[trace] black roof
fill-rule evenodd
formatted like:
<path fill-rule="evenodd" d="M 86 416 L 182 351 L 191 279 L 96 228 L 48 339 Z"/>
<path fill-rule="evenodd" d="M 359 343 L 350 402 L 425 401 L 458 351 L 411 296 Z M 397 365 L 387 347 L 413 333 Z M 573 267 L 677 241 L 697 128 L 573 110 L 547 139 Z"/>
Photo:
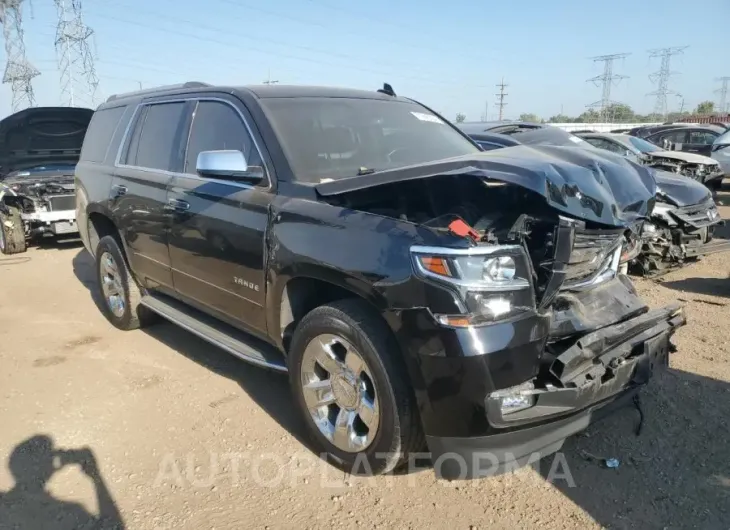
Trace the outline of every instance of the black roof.
<path fill-rule="evenodd" d="M 278 85 L 280 84 L 238 86 L 214 85 L 198 82 L 188 82 L 184 84 L 163 86 L 110 96 L 106 103 L 111 103 L 127 99 L 148 97 L 171 94 L 184 94 L 188 92 L 213 91 L 234 93 L 239 92 L 245 92 L 261 99 L 277 98 L 317 97 L 367 99 L 410 102 L 412 101 L 406 98 L 388 95 L 378 91 L 376 86 L 372 91 L 343 88 L 302 85 Z"/>

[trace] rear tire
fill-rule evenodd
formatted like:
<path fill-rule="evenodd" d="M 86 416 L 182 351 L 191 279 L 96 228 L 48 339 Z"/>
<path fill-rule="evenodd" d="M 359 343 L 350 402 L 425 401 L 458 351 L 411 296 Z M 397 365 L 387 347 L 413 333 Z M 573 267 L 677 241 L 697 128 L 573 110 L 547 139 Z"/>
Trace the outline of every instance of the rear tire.
<path fill-rule="evenodd" d="M 126 260 L 118 242 L 113 236 L 105 236 L 100 239 L 95 252 L 96 259 L 97 283 L 101 300 L 101 309 L 106 318 L 116 327 L 123 330 L 131 330 L 146 326 L 154 322 L 156 316 L 149 310 L 140 304 L 142 297 L 142 293 L 136 281 L 131 274 Z"/>
<path fill-rule="evenodd" d="M 318 307 L 304 317 L 294 332 L 288 360 L 290 381 L 297 406 L 304 417 L 307 430 L 316 450 L 327 455 L 327 460 L 346 472 L 361 475 L 386 473 L 407 462 L 409 454 L 425 446 L 415 398 L 397 342 L 386 324 L 368 304 L 358 299 L 346 299 Z M 313 387 L 322 393 L 312 394 Z"/>
<path fill-rule="evenodd" d="M 20 211 L 16 208 L 8 207 L 9 213 L 5 214 L 0 213 L 0 252 L 6 255 L 22 253 L 27 250 L 27 244 L 25 236 L 25 232 Z"/>

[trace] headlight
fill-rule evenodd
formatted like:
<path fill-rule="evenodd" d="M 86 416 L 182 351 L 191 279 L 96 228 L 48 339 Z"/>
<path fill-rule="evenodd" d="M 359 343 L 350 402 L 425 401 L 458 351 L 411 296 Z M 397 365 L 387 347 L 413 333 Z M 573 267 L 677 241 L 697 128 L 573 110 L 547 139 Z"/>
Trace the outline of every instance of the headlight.
<path fill-rule="evenodd" d="M 510 317 L 535 307 L 534 294 L 530 280 L 531 272 L 527 256 L 521 247 L 516 245 L 485 245 L 464 249 L 455 249 L 436 247 L 411 247 L 416 273 L 425 279 L 437 282 L 454 292 L 464 313 L 457 315 L 435 315 L 438 321 L 445 325 L 463 327 L 491 322 Z"/>
<path fill-rule="evenodd" d="M 668 213 L 676 208 L 663 202 L 656 202 L 654 207 L 651 213 L 652 216 L 656 216 L 660 218 L 666 222 L 671 226 L 676 225 L 676 220 Z"/>

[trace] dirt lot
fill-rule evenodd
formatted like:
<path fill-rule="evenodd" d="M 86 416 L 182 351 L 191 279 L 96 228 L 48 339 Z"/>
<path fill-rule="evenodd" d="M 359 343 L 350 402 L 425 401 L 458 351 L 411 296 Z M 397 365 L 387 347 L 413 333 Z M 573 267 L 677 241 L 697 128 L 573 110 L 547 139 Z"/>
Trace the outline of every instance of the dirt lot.
<path fill-rule="evenodd" d="M 567 442 L 559 456 L 514 474 L 483 480 L 448 483 L 436 480 L 429 469 L 401 476 L 366 479 L 343 476 L 308 452 L 302 440 L 303 429 L 291 407 L 286 378 L 243 364 L 168 323 L 126 334 L 109 326 L 90 295 L 94 284 L 90 256 L 77 244 L 34 249 L 19 259 L 0 261 L 0 499 L 0 528 L 77 528 L 84 522 L 92 526 L 99 511 L 131 528 L 311 528 L 329 526 L 353 528 L 678 528 L 730 528 L 730 255 L 716 255 L 664 277 L 662 282 L 637 281 L 639 288 L 653 306 L 680 299 L 686 303 L 690 323 L 675 336 L 679 351 L 672 357 L 670 370 L 652 381 L 643 394 L 645 421 L 640 437 L 633 434 L 639 414 L 629 407 Z M 730 182 L 720 195 L 723 217 L 730 218 Z M 619 468 L 608 469 L 593 457 L 619 459 Z"/>

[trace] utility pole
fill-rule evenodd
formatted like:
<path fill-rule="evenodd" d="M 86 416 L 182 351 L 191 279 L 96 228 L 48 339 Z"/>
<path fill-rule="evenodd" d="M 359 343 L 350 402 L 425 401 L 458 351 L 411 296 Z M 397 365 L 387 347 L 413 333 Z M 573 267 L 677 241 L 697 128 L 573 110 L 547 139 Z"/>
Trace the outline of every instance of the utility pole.
<path fill-rule="evenodd" d="M 728 92 L 729 88 L 730 76 L 726 76 L 715 79 L 722 83 L 721 88 L 715 91 L 715 93 L 719 93 L 719 104 L 718 109 L 720 113 L 730 112 L 730 108 L 728 106 Z"/>
<path fill-rule="evenodd" d="M 503 110 L 506 105 L 504 99 L 509 94 L 505 92 L 505 89 L 508 85 L 504 83 L 503 77 L 500 84 L 495 85 L 500 89 L 499 93 L 494 95 L 498 98 L 498 102 L 494 105 L 499 108 L 499 118 L 498 116 L 499 121 L 503 121 Z"/>
<path fill-rule="evenodd" d="M 657 57 L 661 58 L 660 70 L 648 76 L 650 80 L 657 85 L 657 89 L 647 95 L 657 96 L 654 108 L 654 113 L 661 115 L 666 119 L 668 111 L 667 100 L 667 96 L 677 94 L 670 90 L 668 86 L 670 78 L 678 72 L 671 72 L 670 66 L 671 56 L 681 54 L 688 46 L 672 47 L 649 50 L 649 55 L 651 59 Z"/>
<path fill-rule="evenodd" d="M 3 27 L 3 33 L 6 56 L 6 64 L 2 82 L 11 85 L 12 97 L 12 110 L 16 112 L 28 107 L 34 107 L 36 103 L 31 81 L 41 73 L 27 60 L 24 39 L 24 35 L 22 23 L 22 0 L 0 0 L 0 22 Z"/>
<path fill-rule="evenodd" d="M 488 121 L 488 103 L 485 99 L 485 111 L 483 115 L 482 116 L 482 121 L 484 122 Z"/>
<path fill-rule="evenodd" d="M 95 70 L 94 59 L 90 44 L 94 31 L 83 22 L 82 0 L 54 0 L 57 10 L 58 19 L 55 44 L 60 75 L 60 83 L 62 104 L 73 106 L 79 104 L 95 106 L 95 98 L 99 80 Z"/>
<path fill-rule="evenodd" d="M 270 85 L 275 84 L 279 82 L 278 80 L 273 80 L 271 79 L 271 75 L 270 68 L 268 72 L 268 76 L 267 80 L 263 81 L 263 84 Z"/>
<path fill-rule="evenodd" d="M 613 74 L 613 65 L 615 60 L 619 59 L 623 59 L 629 55 L 629 53 L 619 53 L 615 54 L 592 57 L 593 62 L 604 62 L 604 67 L 603 74 L 599 75 L 587 80 L 587 82 L 592 82 L 597 86 L 602 86 L 602 94 L 600 100 L 587 105 L 588 108 L 599 108 L 603 121 L 608 123 L 612 121 L 612 116 L 609 116 L 610 112 L 610 107 L 617 103 L 611 100 L 611 89 L 614 83 L 626 78 L 629 76 Z"/>

